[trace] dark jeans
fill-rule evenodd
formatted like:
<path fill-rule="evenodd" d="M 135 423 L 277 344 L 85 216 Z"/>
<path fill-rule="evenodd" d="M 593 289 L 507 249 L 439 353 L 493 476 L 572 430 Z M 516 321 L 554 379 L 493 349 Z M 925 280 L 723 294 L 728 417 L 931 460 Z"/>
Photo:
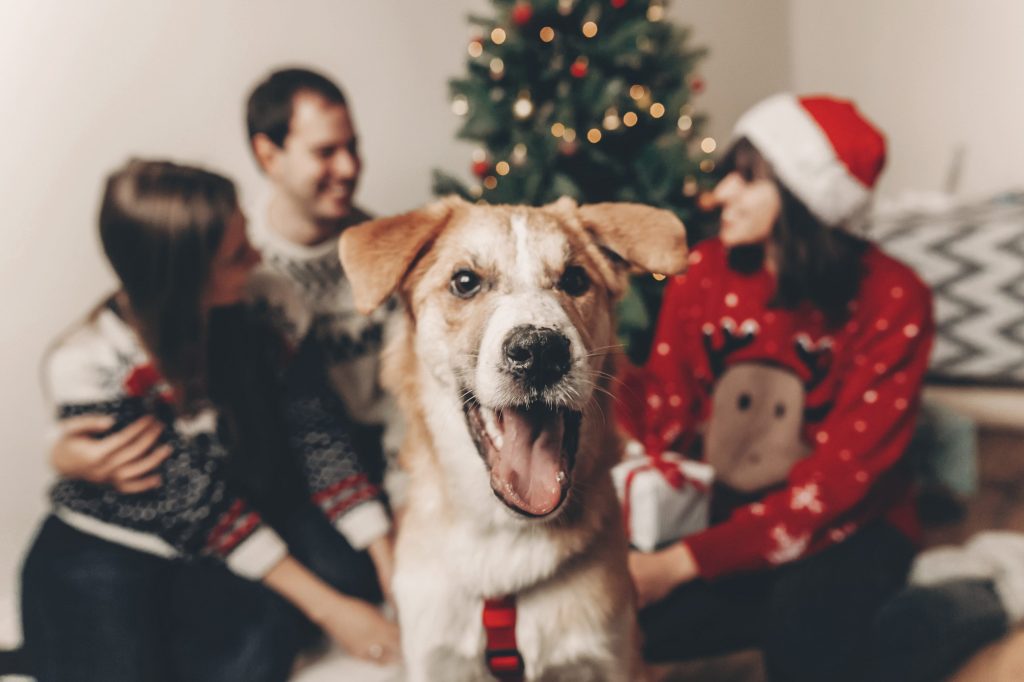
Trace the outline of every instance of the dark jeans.
<path fill-rule="evenodd" d="M 654 662 L 675 661 L 719 655 L 753 647 L 763 649 L 769 679 L 780 682 L 843 682 L 863 679 L 870 648 L 872 622 L 882 605 L 903 586 L 913 553 L 913 546 L 901 533 L 885 525 L 876 524 L 866 527 L 843 542 L 811 557 L 768 571 L 746 574 L 711 582 L 698 580 L 684 585 L 640 613 L 640 622 L 645 638 L 645 658 Z"/>
<path fill-rule="evenodd" d="M 315 641 L 319 632 L 292 605 L 259 583 L 242 579 L 211 559 L 187 563 L 167 560 L 111 543 L 79 531 L 51 516 L 43 523 L 22 569 L 22 605 L 26 655 L 38 682 L 222 682 L 227 681 L 266 682 L 287 680 L 299 650 Z M 373 564 L 366 553 L 354 550 L 317 509 L 307 506 L 277 527 L 295 558 L 341 591 L 371 601 L 381 600 Z"/>
<path fill-rule="evenodd" d="M 945 679 L 954 672 L 974 653 L 987 644 L 1003 636 L 1008 631 L 1008 616 L 991 582 L 986 580 L 960 579 L 932 586 L 911 586 L 902 591 L 881 610 L 876 622 L 875 669 L 871 679 L 875 682 L 937 682 Z"/>

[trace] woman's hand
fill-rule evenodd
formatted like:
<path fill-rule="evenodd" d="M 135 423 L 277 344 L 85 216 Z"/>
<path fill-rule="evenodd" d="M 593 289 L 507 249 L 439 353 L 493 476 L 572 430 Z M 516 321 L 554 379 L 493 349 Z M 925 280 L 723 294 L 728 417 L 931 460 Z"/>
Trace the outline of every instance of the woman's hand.
<path fill-rule="evenodd" d="M 315 622 L 336 642 L 350 654 L 358 658 L 380 664 L 393 663 L 400 659 L 401 646 L 398 625 L 384 617 L 378 608 L 364 601 L 336 593 L 335 597 L 326 604 L 323 612 Z"/>
<path fill-rule="evenodd" d="M 639 609 L 664 598 L 677 587 L 697 577 L 699 573 L 695 559 L 685 543 L 678 543 L 668 548 L 652 553 L 630 552 L 629 561 L 629 570 L 638 595 Z"/>
<path fill-rule="evenodd" d="M 310 571 L 291 556 L 286 556 L 264 576 L 263 583 L 286 598 L 322 629 L 349 654 L 361 659 L 381 664 L 395 662 L 400 656 L 400 642 L 398 625 L 385 618 L 377 608 L 366 602 L 340 593 Z"/>
<path fill-rule="evenodd" d="M 393 604 L 393 597 L 391 589 L 394 561 L 394 537 L 390 532 L 371 543 L 367 549 L 375 567 L 383 596 L 386 601 Z"/>
<path fill-rule="evenodd" d="M 60 421 L 60 434 L 51 451 L 51 462 L 55 470 L 64 477 L 84 480 L 94 483 L 108 485 L 125 494 L 136 494 L 159 487 L 162 482 L 160 475 L 152 472 L 174 452 L 170 445 L 155 445 L 165 427 L 160 421 L 151 416 L 144 416 L 116 432 L 101 438 L 96 436 L 109 430 L 114 424 L 112 416 L 95 414 L 73 417 Z"/>

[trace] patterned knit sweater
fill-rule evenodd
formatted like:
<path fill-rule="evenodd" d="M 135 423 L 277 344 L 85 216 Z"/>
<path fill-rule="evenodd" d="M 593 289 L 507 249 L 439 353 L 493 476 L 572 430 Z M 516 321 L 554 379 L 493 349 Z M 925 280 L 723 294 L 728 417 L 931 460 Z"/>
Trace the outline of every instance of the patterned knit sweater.
<path fill-rule="evenodd" d="M 191 418 L 176 417 L 167 400 L 168 390 L 135 334 L 108 305 L 62 340 L 46 360 L 45 375 L 58 420 L 80 414 L 109 414 L 115 418 L 115 431 L 147 413 L 155 416 L 166 426 L 159 442 L 171 444 L 174 453 L 159 467 L 163 485 L 149 492 L 126 496 L 107 486 L 61 478 L 50 492 L 56 515 L 78 529 L 133 548 L 166 557 L 208 555 L 224 560 L 230 569 L 243 576 L 258 580 L 288 552 L 283 541 L 233 487 L 227 470 L 227 450 L 219 435 L 223 429 L 212 407 Z M 300 459 L 300 468 L 313 500 L 356 548 L 363 548 L 391 526 L 375 487 L 367 481 L 348 440 L 345 423 L 330 406 L 331 397 L 297 390 L 288 392 L 285 416 L 290 454 Z"/>
<path fill-rule="evenodd" d="M 922 380 L 928 363 L 933 334 L 930 293 L 910 269 L 871 246 L 863 257 L 865 277 L 846 323 L 831 330 L 819 312 L 806 305 L 794 310 L 770 306 L 775 284 L 767 270 L 742 275 L 729 267 L 723 243 L 711 238 L 692 251 L 688 272 L 673 279 L 667 287 L 650 359 L 642 370 L 631 368 L 624 373 L 626 386 L 619 413 L 620 421 L 653 455 L 666 450 L 697 453 L 714 466 L 720 484 L 715 493 L 732 501 L 718 524 L 685 539 L 705 579 L 766 568 L 801 558 L 843 540 L 865 524 L 882 517 L 912 538 L 917 531 L 908 470 L 903 455 L 913 431 Z"/>
<path fill-rule="evenodd" d="M 293 243 L 272 230 L 267 223 L 267 205 L 257 205 L 251 213 L 249 235 L 252 242 L 260 251 L 263 260 L 250 279 L 250 293 L 254 305 L 264 312 L 275 326 L 295 343 L 310 336 L 319 347 L 325 359 L 330 382 L 345 404 L 351 418 L 362 424 L 386 425 L 396 416 L 397 410 L 379 382 L 380 354 L 393 305 L 381 308 L 367 317 L 356 310 L 349 281 L 343 272 L 338 253 L 338 236 L 310 247 Z M 368 220 L 369 216 L 358 210 L 354 222 Z"/>

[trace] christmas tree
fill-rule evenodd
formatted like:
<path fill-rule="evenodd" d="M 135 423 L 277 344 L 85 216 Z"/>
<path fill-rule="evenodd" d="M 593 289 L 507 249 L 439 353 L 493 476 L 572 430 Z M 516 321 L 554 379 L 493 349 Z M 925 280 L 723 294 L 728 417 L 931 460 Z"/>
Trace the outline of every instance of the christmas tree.
<path fill-rule="evenodd" d="M 700 136 L 703 117 L 695 111 L 690 99 L 703 89 L 703 82 L 693 69 L 705 51 L 688 47 L 688 32 L 665 19 L 664 0 L 493 0 L 495 17 L 469 17 L 480 33 L 468 43 L 468 75 L 450 81 L 453 112 L 465 119 L 458 137 L 478 143 L 470 166 L 480 185 L 467 186 L 449 174 L 435 172 L 434 192 L 494 203 L 545 204 L 567 194 L 582 203 L 605 201 L 639 202 L 670 209 L 684 221 L 691 235 L 699 236 L 698 196 L 710 183 L 714 165 L 708 156 L 714 149 L 714 140 Z M 637 277 L 619 310 L 620 336 L 635 362 L 646 354 L 660 299 L 663 275 Z"/>

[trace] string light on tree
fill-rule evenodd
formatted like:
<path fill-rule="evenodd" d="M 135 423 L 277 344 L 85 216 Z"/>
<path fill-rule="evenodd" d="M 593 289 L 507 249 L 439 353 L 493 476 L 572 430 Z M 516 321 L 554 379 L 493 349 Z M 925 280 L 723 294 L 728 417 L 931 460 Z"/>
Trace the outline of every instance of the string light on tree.
<path fill-rule="evenodd" d="M 528 152 L 526 144 L 519 143 L 514 146 L 511 156 L 512 164 L 521 165 L 526 161 Z"/>
<path fill-rule="evenodd" d="M 573 11 L 575 0 L 559 0 L 558 5 L 558 12 L 564 16 L 568 15 Z"/>
<path fill-rule="evenodd" d="M 710 173 L 714 170 L 715 166 L 715 162 L 711 159 L 705 159 L 700 162 L 699 166 L 701 171 L 705 173 Z"/>
<path fill-rule="evenodd" d="M 630 111 L 625 113 L 622 118 L 622 121 L 625 126 L 630 128 L 634 126 L 638 123 L 638 115 L 634 112 Z"/>
<path fill-rule="evenodd" d="M 594 144 L 598 143 L 602 138 L 602 134 L 600 130 L 596 127 L 590 129 L 587 134 L 588 141 Z"/>
<path fill-rule="evenodd" d="M 487 176 L 483 182 L 484 187 L 489 190 L 494 190 L 497 186 L 497 178 L 493 176 Z"/>
<path fill-rule="evenodd" d="M 605 129 L 609 131 L 618 130 L 621 124 L 621 120 L 616 109 L 614 108 L 609 108 L 605 113 L 602 124 Z"/>
<path fill-rule="evenodd" d="M 509 174 L 510 170 L 510 164 L 505 161 L 499 161 L 495 166 L 495 172 L 500 176 L 505 176 Z"/>
<path fill-rule="evenodd" d="M 546 43 L 550 43 L 554 40 L 555 36 L 555 32 L 553 28 L 549 26 L 545 26 L 540 29 L 539 33 L 539 37 L 542 42 Z"/>
<path fill-rule="evenodd" d="M 573 143 L 576 139 L 576 131 L 571 128 L 566 128 L 562 136 L 563 140 L 568 143 Z"/>
<path fill-rule="evenodd" d="M 453 98 L 451 105 L 453 113 L 459 116 L 463 116 L 467 114 L 469 110 L 469 105 L 468 98 L 462 95 L 458 95 Z"/>
<path fill-rule="evenodd" d="M 629 90 L 629 94 L 631 98 L 638 101 L 644 98 L 644 97 L 647 92 L 647 88 L 645 86 L 638 84 L 633 84 Z"/>
<path fill-rule="evenodd" d="M 650 106 L 649 112 L 651 116 L 656 119 L 660 119 L 665 113 L 665 108 L 663 104 L 656 102 Z"/>
<path fill-rule="evenodd" d="M 557 122 L 551 125 L 551 135 L 557 138 L 561 138 L 565 134 L 566 128 L 563 123 Z"/>
<path fill-rule="evenodd" d="M 677 125 L 678 129 L 684 133 L 688 132 L 692 129 L 693 125 L 693 120 L 691 116 L 683 114 L 678 118 Z"/>
<path fill-rule="evenodd" d="M 492 42 L 496 45 L 501 45 L 505 43 L 507 36 L 506 31 L 500 27 L 495 27 L 491 32 L 490 37 Z"/>
<path fill-rule="evenodd" d="M 483 44 L 481 38 L 475 38 L 469 42 L 467 49 L 469 56 L 475 59 L 480 57 L 483 53 Z"/>
<path fill-rule="evenodd" d="M 589 39 L 594 38 L 598 33 L 598 26 L 596 22 L 592 21 L 586 21 L 582 26 L 581 31 L 584 36 Z"/>
<path fill-rule="evenodd" d="M 699 187 L 697 180 L 694 176 L 689 176 L 685 178 L 682 190 L 683 195 L 687 197 L 693 197 L 697 195 Z"/>
<path fill-rule="evenodd" d="M 664 18 L 664 7 L 660 4 L 654 3 L 652 2 L 647 11 L 647 19 L 652 22 L 661 22 Z"/>
<path fill-rule="evenodd" d="M 505 68 L 503 60 L 497 57 L 492 59 L 489 66 L 491 75 L 494 78 L 500 78 L 503 76 Z"/>
<path fill-rule="evenodd" d="M 715 139 L 711 137 L 705 137 L 701 142 L 700 146 L 702 151 L 706 154 L 710 154 L 714 152 L 717 147 L 717 143 Z"/>
<path fill-rule="evenodd" d="M 534 106 L 527 91 L 521 91 L 518 96 L 513 105 L 513 112 L 516 118 L 520 120 L 527 119 L 533 112 Z"/>

